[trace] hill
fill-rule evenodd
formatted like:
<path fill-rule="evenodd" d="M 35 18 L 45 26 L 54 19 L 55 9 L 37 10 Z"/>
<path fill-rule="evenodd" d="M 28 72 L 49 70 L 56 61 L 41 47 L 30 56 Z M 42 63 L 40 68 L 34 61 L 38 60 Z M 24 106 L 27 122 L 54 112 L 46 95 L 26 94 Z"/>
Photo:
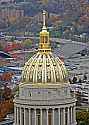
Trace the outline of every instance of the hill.
<path fill-rule="evenodd" d="M 54 30 L 58 30 L 60 25 L 64 27 L 67 26 L 73 26 L 77 33 L 78 32 L 86 32 L 88 31 L 89 23 L 89 13 L 88 15 L 89 9 L 89 4 L 87 0 L 16 0 L 14 5 L 15 9 L 16 7 L 20 8 L 24 10 L 24 18 L 22 19 L 17 20 L 15 23 L 7 25 L 8 26 L 7 31 L 15 32 L 20 31 L 20 32 L 24 31 L 24 32 L 28 31 L 35 32 L 39 31 L 42 24 L 40 13 L 41 13 L 43 9 L 47 10 L 48 14 L 49 14 L 49 18 L 47 20 L 48 26 L 55 27 L 57 28 Z M 56 21 L 57 17 L 59 19 Z M 50 16 L 50 15 L 54 15 L 55 16 Z M 30 20 L 29 18 L 30 16 Z"/>

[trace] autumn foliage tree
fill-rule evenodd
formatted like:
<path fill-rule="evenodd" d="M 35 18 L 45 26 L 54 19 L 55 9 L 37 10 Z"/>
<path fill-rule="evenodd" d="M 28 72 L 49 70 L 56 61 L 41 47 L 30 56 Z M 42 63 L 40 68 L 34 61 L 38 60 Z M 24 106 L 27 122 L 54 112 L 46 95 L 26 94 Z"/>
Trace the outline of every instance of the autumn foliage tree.
<path fill-rule="evenodd" d="M 6 81 L 10 81 L 12 77 L 14 74 L 15 73 L 9 72 L 5 72 L 7 73 L 3 73 L 3 74 L 0 78 L 1 80 Z"/>
<path fill-rule="evenodd" d="M 11 89 L 6 86 L 4 88 L 3 97 L 6 99 L 10 99 L 12 97 L 12 93 Z"/>
<path fill-rule="evenodd" d="M 31 39 L 27 39 L 22 42 L 24 43 L 22 43 L 25 48 L 30 48 L 32 44 L 32 40 Z"/>

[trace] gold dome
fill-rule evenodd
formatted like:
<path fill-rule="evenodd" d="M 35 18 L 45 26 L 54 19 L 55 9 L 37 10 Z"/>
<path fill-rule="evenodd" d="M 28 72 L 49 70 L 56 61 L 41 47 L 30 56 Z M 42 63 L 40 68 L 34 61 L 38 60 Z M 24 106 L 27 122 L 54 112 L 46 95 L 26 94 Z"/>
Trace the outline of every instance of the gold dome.
<path fill-rule="evenodd" d="M 25 65 L 22 73 L 22 81 L 23 83 L 36 84 L 60 84 L 65 83 L 66 78 L 67 74 L 67 72 L 63 62 L 57 57 L 56 57 L 52 54 L 51 49 L 49 37 L 49 32 L 47 32 L 47 29 L 45 25 L 45 12 L 43 12 L 43 27 L 41 32 L 40 33 L 40 39 L 39 48 L 37 54 L 36 54 L 27 61 Z"/>
<path fill-rule="evenodd" d="M 60 82 L 64 82 L 66 78 L 67 73 L 63 62 L 57 57 L 55 58 L 51 52 L 49 54 L 45 54 L 39 52 L 31 58 L 29 60 L 25 65 L 24 68 L 22 75 L 22 78 L 23 82 L 34 84 L 39 83 L 51 83 L 55 84 L 56 83 L 58 84 Z"/>

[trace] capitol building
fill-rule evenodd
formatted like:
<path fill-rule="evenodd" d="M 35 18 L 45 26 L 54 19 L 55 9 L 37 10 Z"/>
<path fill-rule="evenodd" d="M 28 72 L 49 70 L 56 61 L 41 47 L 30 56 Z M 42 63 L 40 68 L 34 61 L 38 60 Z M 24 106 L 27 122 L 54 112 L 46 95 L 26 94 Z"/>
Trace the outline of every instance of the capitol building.
<path fill-rule="evenodd" d="M 70 92 L 70 86 L 67 79 L 68 75 L 68 74 L 63 61 L 62 61 L 56 56 L 52 53 L 50 42 L 49 33 L 47 30 L 45 18 L 46 13 L 47 12 L 43 11 L 43 27 L 41 32 L 40 33 L 40 40 L 39 45 L 38 52 L 26 62 L 22 72 L 22 80 L 19 86 L 19 91 L 17 96 L 15 97 L 14 102 L 14 117 L 15 125 L 76 125 L 76 113 L 75 108 L 76 102 L 75 98 Z"/>

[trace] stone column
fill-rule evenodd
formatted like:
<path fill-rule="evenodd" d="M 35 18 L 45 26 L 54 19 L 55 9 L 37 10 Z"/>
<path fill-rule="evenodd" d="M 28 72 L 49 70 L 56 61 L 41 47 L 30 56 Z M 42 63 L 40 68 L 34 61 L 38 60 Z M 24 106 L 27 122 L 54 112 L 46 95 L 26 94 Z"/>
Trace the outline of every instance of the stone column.
<path fill-rule="evenodd" d="M 24 125 L 26 125 L 26 116 L 25 107 L 24 110 Z"/>
<path fill-rule="evenodd" d="M 20 109 L 20 125 L 22 125 L 22 115 L 21 106 Z"/>
<path fill-rule="evenodd" d="M 19 125 L 19 107 L 17 107 L 17 125 Z"/>
<path fill-rule="evenodd" d="M 63 125 L 65 125 L 65 108 L 63 108 Z"/>
<path fill-rule="evenodd" d="M 43 122 L 42 117 L 42 109 L 40 109 L 40 125 L 42 125 L 42 120 Z"/>
<path fill-rule="evenodd" d="M 56 125 L 54 123 L 54 109 L 52 109 L 52 125 Z"/>
<path fill-rule="evenodd" d="M 68 106 L 67 113 L 67 125 L 70 125 L 70 113 L 69 108 Z"/>
<path fill-rule="evenodd" d="M 73 122 L 73 117 L 72 106 L 70 109 L 71 114 L 70 112 L 71 116 L 70 118 L 72 119 L 70 120 L 72 124 Z"/>
<path fill-rule="evenodd" d="M 15 125 L 17 125 L 17 117 L 16 119 L 17 115 L 16 112 L 17 114 L 16 110 L 17 112 L 16 107 L 17 106 L 14 106 L 14 121 Z"/>
<path fill-rule="evenodd" d="M 47 122 L 47 125 L 49 125 L 49 123 L 48 119 L 49 121 L 48 116 L 48 109 L 46 109 L 46 113 L 47 117 L 46 115 L 47 119 L 46 118 Z"/>
<path fill-rule="evenodd" d="M 61 114 L 61 111 L 59 107 L 58 111 L 59 123 L 59 125 L 60 125 L 60 120 L 61 116 L 60 118 Z"/>
<path fill-rule="evenodd" d="M 29 125 L 31 125 L 31 109 L 29 109 Z"/>
<path fill-rule="evenodd" d="M 34 117 L 35 125 L 36 125 L 36 120 L 37 122 L 36 117 L 36 109 L 34 109 Z"/>
<path fill-rule="evenodd" d="M 76 110 L 74 105 L 73 110 L 73 122 L 76 123 Z"/>

